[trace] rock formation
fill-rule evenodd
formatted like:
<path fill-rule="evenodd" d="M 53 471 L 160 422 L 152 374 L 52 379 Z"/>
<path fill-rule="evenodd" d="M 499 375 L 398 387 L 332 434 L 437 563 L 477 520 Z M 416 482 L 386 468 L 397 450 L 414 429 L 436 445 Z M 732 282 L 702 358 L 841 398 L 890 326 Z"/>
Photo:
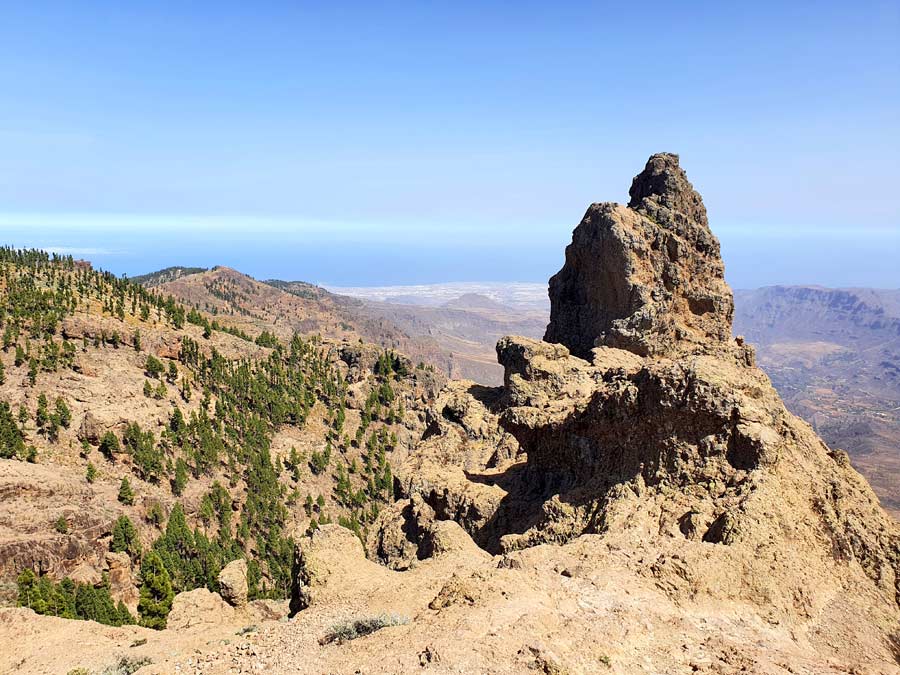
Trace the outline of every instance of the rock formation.
<path fill-rule="evenodd" d="M 239 608 L 245 606 L 248 600 L 248 570 L 246 560 L 242 558 L 233 561 L 226 565 L 218 575 L 218 581 L 222 598 L 231 605 Z"/>
<path fill-rule="evenodd" d="M 390 566 L 392 550 L 402 565 L 427 556 L 427 534 L 435 519 L 454 519 L 487 551 L 506 555 L 544 543 L 567 544 L 584 535 L 601 535 L 602 546 L 628 551 L 631 573 L 653 579 L 676 604 L 705 598 L 742 603 L 767 620 L 801 626 L 803 631 L 825 631 L 853 615 L 853 640 L 868 632 L 890 646 L 900 625 L 900 531 L 842 451 L 829 449 L 808 426 L 786 410 L 767 377 L 755 366 L 752 348 L 731 337 L 732 294 L 725 282 L 718 243 L 710 231 L 702 201 L 687 180 L 674 154 L 654 155 L 633 182 L 629 207 L 595 203 L 574 232 L 563 269 L 550 281 L 551 319 L 545 342 L 509 336 L 497 344 L 498 359 L 505 369 L 504 386 L 496 390 L 453 382 L 438 399 L 430 431 L 396 474 L 401 495 L 411 499 L 401 527 L 395 514 L 383 517 L 378 553 Z M 397 532 L 407 533 L 407 547 L 397 541 Z M 490 449 L 509 447 L 498 456 Z"/>
<path fill-rule="evenodd" d="M 643 356 L 672 353 L 674 349 L 706 349 L 730 340 L 733 305 L 732 293 L 725 282 L 718 241 L 710 230 L 702 198 L 693 188 L 679 164 L 678 155 L 663 153 L 652 156 L 643 171 L 633 179 L 628 207 L 612 203 L 593 203 L 574 232 L 563 267 L 550 281 L 551 317 L 544 340 L 565 345 L 576 356 L 588 359 L 594 346 L 609 346 L 628 350 Z"/>

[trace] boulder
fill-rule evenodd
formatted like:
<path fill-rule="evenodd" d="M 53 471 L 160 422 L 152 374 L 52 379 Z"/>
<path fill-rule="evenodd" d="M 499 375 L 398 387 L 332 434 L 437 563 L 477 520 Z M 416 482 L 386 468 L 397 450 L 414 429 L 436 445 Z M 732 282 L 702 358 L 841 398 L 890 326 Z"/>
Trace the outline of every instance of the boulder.
<path fill-rule="evenodd" d="M 247 564 L 245 559 L 242 558 L 229 563 L 223 568 L 218 577 L 221 597 L 232 606 L 237 607 L 242 607 L 247 604 L 248 598 Z"/>
<path fill-rule="evenodd" d="M 95 445 L 99 444 L 105 429 L 101 422 L 89 411 L 84 414 L 77 436 L 79 440 L 88 442 Z"/>
<path fill-rule="evenodd" d="M 174 630 L 187 630 L 229 623 L 234 620 L 235 610 L 216 593 L 211 592 L 205 588 L 199 588 L 191 591 L 180 593 L 175 597 L 167 621 L 167 629 Z"/>
<path fill-rule="evenodd" d="M 387 569 L 366 559 L 362 543 L 352 531 L 339 525 L 327 524 L 320 527 L 309 536 L 295 536 L 295 548 L 290 605 L 290 614 L 294 615 L 326 596 L 341 596 L 359 591 L 391 574 Z"/>

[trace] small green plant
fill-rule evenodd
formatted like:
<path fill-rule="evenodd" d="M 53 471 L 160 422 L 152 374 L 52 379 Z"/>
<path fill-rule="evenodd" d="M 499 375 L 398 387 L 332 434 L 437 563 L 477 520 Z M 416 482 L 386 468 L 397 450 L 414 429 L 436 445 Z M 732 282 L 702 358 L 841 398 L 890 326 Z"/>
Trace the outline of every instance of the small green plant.
<path fill-rule="evenodd" d="M 134 501 L 134 493 L 129 482 L 127 477 L 123 477 L 122 482 L 121 480 L 118 496 L 118 501 L 125 505 L 133 505 Z"/>
<path fill-rule="evenodd" d="M 68 524 L 65 517 L 61 515 L 56 521 L 54 526 L 56 531 L 61 534 L 68 534 Z"/>
<path fill-rule="evenodd" d="M 153 663 L 149 657 L 131 658 L 133 657 L 121 656 L 115 664 L 108 666 L 99 675 L 132 675 L 144 666 Z"/>
<path fill-rule="evenodd" d="M 109 459 L 113 459 L 113 455 L 121 450 L 118 438 L 112 431 L 106 431 L 102 437 L 99 447 L 100 452 Z"/>
<path fill-rule="evenodd" d="M 95 466 L 89 462 L 87 466 L 86 474 L 86 478 L 87 482 L 91 484 L 95 482 L 97 473 Z"/>
<path fill-rule="evenodd" d="M 334 625 L 324 637 L 320 640 L 320 644 L 338 643 L 339 644 L 371 634 L 383 628 L 392 626 L 405 625 L 409 623 L 409 618 L 404 616 L 382 614 L 377 616 L 360 618 Z"/>

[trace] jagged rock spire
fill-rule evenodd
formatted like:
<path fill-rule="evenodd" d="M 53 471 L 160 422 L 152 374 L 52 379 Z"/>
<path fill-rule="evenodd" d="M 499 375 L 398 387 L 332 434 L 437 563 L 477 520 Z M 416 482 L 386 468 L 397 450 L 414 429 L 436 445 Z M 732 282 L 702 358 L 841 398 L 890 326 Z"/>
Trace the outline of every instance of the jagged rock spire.
<path fill-rule="evenodd" d="M 671 153 L 659 153 L 650 157 L 644 170 L 633 179 L 629 192 L 630 200 L 627 207 L 646 213 L 658 222 L 676 223 L 680 218 L 700 226 L 708 227 L 707 213 L 701 196 L 696 192 L 679 163 L 679 156 Z"/>
<path fill-rule="evenodd" d="M 594 346 L 608 346 L 627 349 L 641 355 L 661 355 L 708 348 L 731 340 L 733 297 L 725 281 L 719 243 L 710 230 L 703 201 L 688 180 L 676 154 L 662 153 L 651 156 L 642 172 L 632 181 L 628 208 L 614 203 L 591 204 L 566 250 L 566 263 L 550 281 L 551 318 L 544 340 L 564 344 L 576 355 L 588 359 Z"/>

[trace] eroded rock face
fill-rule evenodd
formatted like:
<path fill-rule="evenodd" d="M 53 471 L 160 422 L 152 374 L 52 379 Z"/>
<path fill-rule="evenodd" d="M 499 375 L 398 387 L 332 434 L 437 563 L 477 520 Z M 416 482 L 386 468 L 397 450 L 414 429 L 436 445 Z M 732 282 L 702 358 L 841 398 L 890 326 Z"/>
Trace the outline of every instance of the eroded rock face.
<path fill-rule="evenodd" d="M 131 560 L 126 552 L 118 553 L 110 552 L 105 555 L 108 568 L 109 588 L 111 597 L 116 601 L 122 601 L 131 613 L 136 616 L 139 600 L 139 590 L 135 573 Z"/>
<path fill-rule="evenodd" d="M 680 167 L 677 155 L 663 153 L 652 156 L 644 169 L 633 181 L 628 207 L 612 203 L 592 203 L 573 235 L 572 243 L 567 247 L 565 265 L 550 281 L 551 318 L 544 340 L 567 346 L 573 355 L 588 359 L 595 346 L 623 348 L 643 356 L 714 348 L 716 344 L 730 342 L 733 311 L 733 296 L 725 281 L 718 240 L 709 229 L 704 203 Z"/>

